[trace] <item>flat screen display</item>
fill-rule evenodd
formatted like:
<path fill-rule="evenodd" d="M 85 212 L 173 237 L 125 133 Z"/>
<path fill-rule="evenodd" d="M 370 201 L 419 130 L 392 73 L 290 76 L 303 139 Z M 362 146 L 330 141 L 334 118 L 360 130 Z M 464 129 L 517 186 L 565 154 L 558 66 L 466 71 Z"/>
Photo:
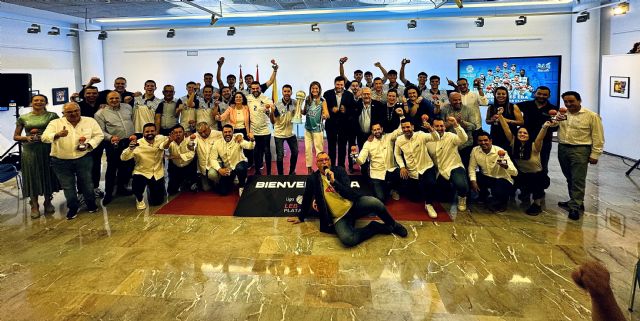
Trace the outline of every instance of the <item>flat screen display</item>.
<path fill-rule="evenodd" d="M 508 89 L 510 102 L 516 103 L 533 99 L 534 92 L 537 87 L 543 85 L 551 88 L 550 102 L 558 106 L 560 100 L 561 56 L 556 56 L 515 57 L 497 58 L 471 59 L 458 59 L 458 77 L 467 79 L 471 90 L 477 91 L 473 86 L 474 79 L 478 78 L 490 104 L 493 104 L 493 90 L 501 85 Z"/>

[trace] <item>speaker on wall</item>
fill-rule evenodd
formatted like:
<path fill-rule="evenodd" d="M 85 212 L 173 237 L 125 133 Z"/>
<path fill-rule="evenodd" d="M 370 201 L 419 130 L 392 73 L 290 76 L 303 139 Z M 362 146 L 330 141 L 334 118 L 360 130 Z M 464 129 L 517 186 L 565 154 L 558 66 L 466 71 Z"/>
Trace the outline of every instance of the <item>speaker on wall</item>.
<path fill-rule="evenodd" d="M 4 107 L 29 106 L 31 99 L 31 93 L 32 81 L 31 74 L 10 74 L 4 73 L 0 75 L 0 106 Z"/>

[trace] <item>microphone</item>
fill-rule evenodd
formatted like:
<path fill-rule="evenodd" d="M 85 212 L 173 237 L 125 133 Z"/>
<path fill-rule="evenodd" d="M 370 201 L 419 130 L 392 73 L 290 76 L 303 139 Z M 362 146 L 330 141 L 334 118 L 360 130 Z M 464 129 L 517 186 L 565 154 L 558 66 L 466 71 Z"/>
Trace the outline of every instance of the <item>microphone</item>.
<path fill-rule="evenodd" d="M 327 177 L 327 179 L 331 180 L 330 179 L 330 178 L 328 174 L 329 170 L 329 168 L 330 167 L 326 166 L 321 169 L 321 173 Z"/>

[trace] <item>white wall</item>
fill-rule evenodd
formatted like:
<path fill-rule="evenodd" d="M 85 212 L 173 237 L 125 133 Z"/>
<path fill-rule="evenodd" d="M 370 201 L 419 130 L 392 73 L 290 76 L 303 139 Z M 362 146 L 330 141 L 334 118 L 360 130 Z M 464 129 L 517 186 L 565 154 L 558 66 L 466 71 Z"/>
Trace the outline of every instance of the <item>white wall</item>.
<path fill-rule="evenodd" d="M 640 99 L 640 66 L 640 55 L 611 55 L 609 56 L 603 56 L 602 62 L 600 100 L 600 113 L 603 123 L 605 135 L 605 143 L 604 150 L 611 153 L 635 159 L 640 159 L 640 148 L 636 147 L 634 140 L 640 137 L 640 129 L 637 124 L 640 124 L 640 111 L 637 106 Z M 630 95 L 629 99 L 609 96 L 610 84 L 610 76 L 626 77 L 630 77 L 630 85 L 628 89 Z"/>
<path fill-rule="evenodd" d="M 407 67 L 407 78 L 414 81 L 419 71 L 455 79 L 457 72 L 457 58 L 468 58 L 545 55 L 563 55 L 562 90 L 568 90 L 570 71 L 571 16 L 566 16 L 530 17 L 526 26 L 516 27 L 513 18 L 496 18 L 486 17 L 485 28 L 476 28 L 472 19 L 419 20 L 417 29 L 411 30 L 406 29 L 406 21 L 355 23 L 356 33 L 347 32 L 344 24 L 320 24 L 321 32 L 310 32 L 310 25 L 243 27 L 238 27 L 235 37 L 227 37 L 225 28 L 187 29 L 176 29 L 176 38 L 166 39 L 166 30 L 109 32 L 109 38 L 104 42 L 105 76 L 108 87 L 116 76 L 126 76 L 129 90 L 141 90 L 145 79 L 155 79 L 159 86 L 166 83 L 176 84 L 178 94 L 182 94 L 185 83 L 190 80 L 201 81 L 204 72 L 216 73 L 216 60 L 221 56 L 227 57 L 223 70 L 223 80 L 228 73 L 238 74 L 238 65 L 242 64 L 244 73 L 255 73 L 255 65 L 260 64 L 261 80 L 266 81 L 269 71 L 269 60 L 274 57 L 281 66 L 278 75 L 278 84 L 291 83 L 295 90 L 302 89 L 308 92 L 308 84 L 313 80 L 320 80 L 324 90 L 332 87 L 333 78 L 338 74 L 338 58 L 349 55 L 350 59 L 345 68 L 349 77 L 355 69 L 370 70 L 379 75 L 372 63 L 379 61 L 388 69 L 399 69 L 400 60 L 405 57 L 410 58 L 412 63 Z M 470 41 L 469 49 L 456 49 L 454 42 Z M 186 50 L 199 50 L 198 57 L 186 57 Z"/>
<path fill-rule="evenodd" d="M 634 43 L 640 41 L 640 0 L 630 0 L 630 10 L 627 14 L 618 16 L 611 16 L 611 9 L 603 9 L 602 17 L 603 21 L 602 35 L 603 39 L 603 55 L 626 54 L 632 47 Z"/>
<path fill-rule="evenodd" d="M 40 18 L 23 16 L 0 11 L 0 73 L 30 73 L 32 77 L 32 90 L 39 90 L 41 94 L 45 94 L 51 100 L 52 88 L 68 87 L 71 93 L 76 87 L 77 77 L 76 72 L 79 68 L 79 61 L 77 57 L 77 38 L 65 36 L 66 30 L 61 30 L 61 36 L 51 36 L 47 35 L 51 25 L 69 28 L 69 24 Z M 13 132 L 15 128 L 15 110 L 0 111 L 0 152 L 4 152 L 12 143 Z M 38 34 L 27 34 L 26 30 L 32 22 L 36 23 L 47 24 L 42 26 L 42 32 Z M 50 106 L 49 110 L 58 111 L 61 106 Z M 28 112 L 30 108 L 23 108 L 20 113 Z"/>

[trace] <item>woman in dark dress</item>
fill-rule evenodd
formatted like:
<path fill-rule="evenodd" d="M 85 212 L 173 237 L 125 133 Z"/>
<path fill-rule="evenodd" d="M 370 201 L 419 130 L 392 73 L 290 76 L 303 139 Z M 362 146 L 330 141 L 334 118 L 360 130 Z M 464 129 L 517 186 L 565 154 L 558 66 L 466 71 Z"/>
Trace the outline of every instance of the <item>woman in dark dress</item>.
<path fill-rule="evenodd" d="M 510 152 L 510 142 L 500 124 L 498 119 L 498 115 L 501 114 L 505 119 L 512 133 L 516 133 L 518 126 L 524 125 L 524 120 L 522 114 L 517 105 L 515 105 L 509 102 L 509 95 L 506 87 L 501 86 L 495 89 L 494 94 L 494 103 L 487 108 L 486 123 L 491 125 L 490 133 L 492 137 L 492 143 Z"/>
<path fill-rule="evenodd" d="M 21 168 L 23 179 L 23 196 L 30 197 L 31 211 L 31 218 L 37 218 L 40 216 L 38 196 L 44 195 L 44 212 L 48 214 L 54 213 L 55 209 L 51 202 L 53 193 L 60 190 L 59 183 L 50 165 L 50 157 L 51 145 L 41 142 L 40 137 L 51 120 L 59 118 L 57 114 L 46 111 L 46 106 L 48 102 L 47 97 L 43 95 L 34 95 L 31 100 L 32 111 L 19 117 L 16 124 L 16 128 L 14 134 L 14 140 L 22 143 Z"/>

